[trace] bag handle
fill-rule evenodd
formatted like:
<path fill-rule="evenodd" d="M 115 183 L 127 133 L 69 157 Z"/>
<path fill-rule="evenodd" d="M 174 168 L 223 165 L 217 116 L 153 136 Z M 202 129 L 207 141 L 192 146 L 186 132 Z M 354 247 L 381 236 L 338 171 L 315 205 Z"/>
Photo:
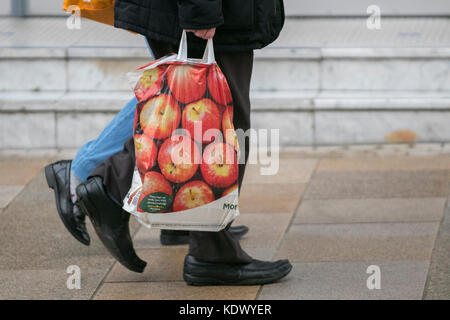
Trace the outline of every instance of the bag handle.
<path fill-rule="evenodd" d="M 176 60 L 182 62 L 186 62 L 188 61 L 188 57 L 187 52 L 188 51 L 187 44 L 187 35 L 186 30 L 183 30 L 181 39 L 179 49 Z M 207 64 L 211 64 L 215 62 L 215 57 L 214 52 L 213 41 L 212 39 L 208 39 L 201 63 Z"/>

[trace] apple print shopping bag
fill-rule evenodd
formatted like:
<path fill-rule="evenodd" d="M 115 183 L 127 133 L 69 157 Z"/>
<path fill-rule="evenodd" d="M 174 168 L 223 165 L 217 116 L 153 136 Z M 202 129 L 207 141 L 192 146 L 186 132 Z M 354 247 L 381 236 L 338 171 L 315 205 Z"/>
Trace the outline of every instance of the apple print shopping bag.
<path fill-rule="evenodd" d="M 212 40 L 208 40 L 203 59 L 188 59 L 186 34 L 184 30 L 178 54 L 170 55 L 157 60 L 140 69 L 137 73 L 130 74 L 138 102 L 135 118 L 134 135 L 136 162 L 132 185 L 123 202 L 125 210 L 135 215 L 140 223 L 148 227 L 177 230 L 218 231 L 222 229 L 239 215 L 238 204 L 238 169 L 239 147 L 233 124 L 233 113 L 232 96 L 225 77 L 215 61 Z"/>

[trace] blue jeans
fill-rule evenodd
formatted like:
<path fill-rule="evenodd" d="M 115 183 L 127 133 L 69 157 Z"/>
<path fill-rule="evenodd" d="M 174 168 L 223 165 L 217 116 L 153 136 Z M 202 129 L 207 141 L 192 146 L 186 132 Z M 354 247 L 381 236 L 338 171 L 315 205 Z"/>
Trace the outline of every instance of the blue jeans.
<path fill-rule="evenodd" d="M 89 177 L 94 169 L 101 163 L 114 154 L 122 151 L 125 142 L 133 136 L 133 130 L 135 111 L 137 103 L 137 99 L 134 97 L 114 118 L 95 140 L 90 141 L 81 147 L 76 156 L 72 162 L 71 168 L 76 176 L 81 180 L 84 181 Z M 148 48 L 152 57 L 154 56 L 147 41 Z"/>

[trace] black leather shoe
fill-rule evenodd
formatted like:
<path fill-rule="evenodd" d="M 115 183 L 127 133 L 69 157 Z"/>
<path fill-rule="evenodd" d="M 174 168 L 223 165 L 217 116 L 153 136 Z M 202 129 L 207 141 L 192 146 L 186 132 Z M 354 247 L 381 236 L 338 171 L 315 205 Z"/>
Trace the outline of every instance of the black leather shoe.
<path fill-rule="evenodd" d="M 130 214 L 125 211 L 108 196 L 105 191 L 102 178 L 98 177 L 93 177 L 78 186 L 76 190 L 78 198 L 78 203 L 80 208 L 90 219 L 98 236 L 106 248 L 115 259 L 128 269 L 135 272 L 143 272 L 146 266 L 146 262 L 140 259 L 135 252 L 129 230 L 129 224 Z"/>
<path fill-rule="evenodd" d="M 161 230 L 160 237 L 160 241 L 162 245 L 168 245 L 166 246 L 175 245 L 184 245 L 189 243 L 189 231 L 169 230 Z M 239 239 L 245 235 L 249 230 L 248 226 L 242 226 L 230 227 L 228 230 L 235 238 Z"/>
<path fill-rule="evenodd" d="M 72 203 L 70 192 L 70 180 L 71 160 L 63 160 L 50 164 L 45 167 L 45 174 L 48 186 L 54 190 L 57 211 L 63 223 L 68 231 L 80 242 L 85 245 L 90 245 L 90 237 L 86 230 L 85 219 L 85 215 L 81 212 L 77 206 Z"/>
<path fill-rule="evenodd" d="M 198 260 L 191 255 L 187 255 L 184 262 L 184 266 L 183 277 L 186 283 L 190 285 L 202 286 L 213 285 L 260 285 L 272 283 L 277 281 L 284 277 L 291 271 L 292 267 L 288 260 L 281 260 L 273 262 L 254 260 L 247 264 L 227 264 L 204 262 Z"/>

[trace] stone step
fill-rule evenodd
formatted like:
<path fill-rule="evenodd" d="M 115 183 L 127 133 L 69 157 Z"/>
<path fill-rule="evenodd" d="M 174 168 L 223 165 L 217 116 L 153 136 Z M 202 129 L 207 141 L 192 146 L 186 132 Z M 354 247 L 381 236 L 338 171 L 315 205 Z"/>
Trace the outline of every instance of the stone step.
<path fill-rule="evenodd" d="M 263 50 L 255 51 L 255 63 L 251 90 L 264 91 L 294 91 L 301 90 L 340 91 L 374 90 L 383 91 L 450 91 L 450 18 L 383 18 L 383 27 L 379 30 L 367 30 L 365 18 L 292 18 L 287 20 L 279 39 Z M 65 18 L 30 18 L 18 21 L 13 18 L 1 18 L 0 23 L 0 74 L 0 91 L 129 91 L 130 87 L 125 74 L 149 62 L 150 57 L 143 37 L 96 23 L 83 20 L 81 30 L 70 30 L 65 27 Z"/>
<path fill-rule="evenodd" d="M 353 92 L 347 93 L 303 91 L 289 92 L 262 92 L 254 91 L 251 96 L 252 104 L 252 126 L 256 129 L 279 129 L 280 146 L 366 144 L 392 142 L 450 142 L 450 127 L 447 122 L 450 117 L 450 93 L 425 93 L 411 92 L 393 93 Z M 111 92 L 9 92 L 0 94 L 0 125 L 2 132 L 0 139 L 0 149 L 28 149 L 77 148 L 87 141 L 96 137 L 100 132 L 131 97 L 131 93 Z"/>
<path fill-rule="evenodd" d="M 412 48 L 408 49 L 364 48 L 274 48 L 255 52 L 255 62 L 252 80 L 252 90 L 261 91 L 295 91 L 299 90 L 344 91 L 370 90 L 377 91 L 450 91 L 450 48 Z M 10 48 L 0 50 L 0 91 L 118 91 L 129 92 L 131 88 L 125 74 L 151 61 L 145 48 L 126 49 L 74 48 L 65 50 L 36 48 Z"/>
<path fill-rule="evenodd" d="M 285 27 L 278 40 L 263 50 L 256 51 L 251 93 L 253 110 L 252 124 L 256 128 L 280 128 L 280 141 L 283 146 L 376 143 L 395 141 L 441 142 L 450 140 L 449 118 L 450 72 L 450 19 L 444 17 L 426 18 L 383 18 L 381 30 L 367 30 L 365 18 L 316 18 L 287 18 Z M 97 135 L 133 94 L 125 74 L 151 60 L 143 37 L 96 23 L 83 20 L 81 30 L 65 29 L 65 18 L 0 18 L 0 121 L 1 127 L 0 148 L 75 148 Z"/>

